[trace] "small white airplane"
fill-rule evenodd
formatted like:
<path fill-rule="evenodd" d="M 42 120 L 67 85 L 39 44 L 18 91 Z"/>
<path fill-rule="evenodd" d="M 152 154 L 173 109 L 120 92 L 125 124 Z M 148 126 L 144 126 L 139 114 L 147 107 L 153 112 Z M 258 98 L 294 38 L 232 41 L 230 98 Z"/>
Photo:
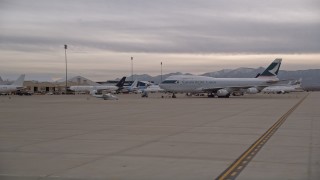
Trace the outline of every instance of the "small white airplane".
<path fill-rule="evenodd" d="M 120 91 L 123 87 L 126 77 L 124 77 L 115 85 L 104 85 L 88 86 L 70 86 L 70 88 L 69 89 L 76 92 L 89 92 L 94 91 L 94 90 L 98 92 L 99 91 L 115 92 Z"/>
<path fill-rule="evenodd" d="M 109 93 L 105 94 L 96 94 L 97 92 L 96 90 L 92 90 L 91 92 L 90 90 L 90 95 L 92 95 L 92 96 L 97 98 L 101 98 L 105 100 L 118 100 L 118 96 L 117 98 L 116 96 Z"/>
<path fill-rule="evenodd" d="M 139 90 L 140 93 L 141 91 L 142 95 L 141 97 L 148 97 L 148 93 L 164 92 L 164 89 L 161 89 L 159 85 L 158 85 L 150 84 L 152 85 L 148 85 L 147 88 Z"/>
<path fill-rule="evenodd" d="M 20 75 L 18 79 L 11 84 L 9 85 L 0 85 L 0 93 L 8 93 L 15 92 L 24 88 L 23 86 L 25 75 L 23 74 L 24 75 Z"/>
<path fill-rule="evenodd" d="M 246 90 L 247 93 L 253 94 L 257 93 L 266 87 L 279 82 L 279 80 L 277 77 L 278 72 L 281 65 L 282 59 L 276 58 L 265 70 L 265 71 L 255 78 L 216 78 L 204 76 L 190 75 L 175 75 L 169 77 L 160 84 L 161 88 L 168 92 L 172 92 L 173 93 L 172 97 L 175 98 L 176 97 L 174 93 L 208 93 L 208 97 L 213 97 L 215 96 L 229 98 L 230 94 L 237 91 Z"/>
<path fill-rule="evenodd" d="M 153 85 L 155 84 L 147 86 L 147 88 L 143 89 L 142 92 L 148 92 L 149 94 L 149 92 L 153 93 L 158 92 L 164 92 L 164 89 L 160 88 L 160 86 L 158 85 Z"/>
<path fill-rule="evenodd" d="M 300 80 L 293 83 L 289 82 L 288 84 L 283 85 L 271 86 L 267 87 L 262 90 L 263 93 L 266 93 L 271 94 L 269 93 L 278 94 L 283 94 L 293 92 L 302 92 L 303 90 L 301 86 L 301 78 Z"/>

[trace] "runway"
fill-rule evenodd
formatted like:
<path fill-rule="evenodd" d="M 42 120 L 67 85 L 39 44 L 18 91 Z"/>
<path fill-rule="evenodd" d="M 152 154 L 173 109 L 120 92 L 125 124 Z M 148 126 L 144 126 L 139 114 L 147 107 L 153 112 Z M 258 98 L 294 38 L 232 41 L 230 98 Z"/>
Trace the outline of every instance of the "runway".
<path fill-rule="evenodd" d="M 320 179 L 320 173 L 320 92 L 308 92 L 279 95 L 267 95 L 259 94 L 225 99 L 198 97 L 188 97 L 179 94 L 177 99 L 161 98 L 161 94 L 151 94 L 149 98 L 142 98 L 138 95 L 119 95 L 119 101 L 106 101 L 83 95 L 53 96 L 10 97 L 0 96 L 1 127 L 0 132 L 0 179 L 144 179 L 216 179 L 256 142 L 288 112 L 291 111 L 260 149 L 242 169 L 233 175 L 239 179 Z"/>

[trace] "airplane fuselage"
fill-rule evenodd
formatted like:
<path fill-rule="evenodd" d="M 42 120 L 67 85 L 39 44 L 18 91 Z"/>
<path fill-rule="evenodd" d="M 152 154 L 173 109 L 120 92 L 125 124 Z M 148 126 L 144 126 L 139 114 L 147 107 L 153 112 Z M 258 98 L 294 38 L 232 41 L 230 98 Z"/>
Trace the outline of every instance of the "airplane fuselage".
<path fill-rule="evenodd" d="M 21 88 L 23 87 L 11 85 L 0 85 L 0 93 L 7 93 L 14 92 L 20 89 Z"/>
<path fill-rule="evenodd" d="M 234 89 L 238 89 L 254 87 L 264 87 L 269 86 L 268 83 L 271 80 L 277 81 L 277 79 L 250 78 L 216 78 L 204 76 L 186 75 L 179 75 L 177 76 L 172 76 L 168 78 L 160 84 L 160 87 L 165 90 L 171 92 L 199 93 L 207 91 L 211 89 L 227 89 L 231 93 Z"/>
<path fill-rule="evenodd" d="M 70 89 L 71 90 L 78 92 L 89 92 L 94 90 L 98 91 L 103 90 L 108 91 L 112 92 L 110 91 L 115 91 L 119 89 L 117 86 L 105 86 L 101 85 L 103 86 L 71 86 Z"/>
<path fill-rule="evenodd" d="M 70 88 L 69 89 L 76 92 L 85 92 L 100 91 L 104 91 L 113 92 L 118 90 L 122 88 L 125 81 L 126 77 L 122 77 L 122 79 L 115 85 L 104 85 L 88 86 L 70 86 Z"/>

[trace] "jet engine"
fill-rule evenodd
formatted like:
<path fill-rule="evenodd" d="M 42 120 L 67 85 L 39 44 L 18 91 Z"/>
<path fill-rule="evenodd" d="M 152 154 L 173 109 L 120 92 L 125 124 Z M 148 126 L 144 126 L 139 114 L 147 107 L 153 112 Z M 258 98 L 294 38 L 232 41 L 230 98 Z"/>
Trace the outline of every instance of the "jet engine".
<path fill-rule="evenodd" d="M 275 92 L 278 94 L 285 94 L 286 92 L 282 90 L 280 91 Z"/>
<path fill-rule="evenodd" d="M 225 89 L 221 89 L 219 90 L 218 90 L 216 94 L 217 94 L 218 97 L 229 97 L 230 95 L 230 93 Z"/>
<path fill-rule="evenodd" d="M 255 94 L 259 92 L 257 88 L 248 88 L 247 91 L 248 94 Z"/>
<path fill-rule="evenodd" d="M 97 91 L 98 90 L 91 90 L 90 93 L 90 95 L 96 95 Z"/>

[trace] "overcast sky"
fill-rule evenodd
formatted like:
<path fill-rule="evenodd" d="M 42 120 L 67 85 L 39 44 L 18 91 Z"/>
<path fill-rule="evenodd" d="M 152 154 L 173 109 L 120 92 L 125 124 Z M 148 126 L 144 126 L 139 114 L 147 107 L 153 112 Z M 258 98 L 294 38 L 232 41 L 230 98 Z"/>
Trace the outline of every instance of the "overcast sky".
<path fill-rule="evenodd" d="M 268 1 L 246 0 L 120 0 L 89 1 L 45 0 L 0 0 L 0 75 L 4 79 L 18 76 L 24 72 L 28 79 L 55 79 L 63 77 L 65 72 L 64 44 L 68 44 L 67 56 L 69 76 L 80 75 L 96 80 L 107 80 L 131 74 L 131 64 L 130 57 L 134 56 L 134 74 L 160 75 L 160 62 L 163 62 L 163 73 L 186 72 L 197 74 L 224 69 L 267 66 L 274 58 L 283 57 L 283 63 L 281 69 L 289 70 L 306 69 L 320 69 L 320 1 L 312 0 L 288 0 Z"/>

